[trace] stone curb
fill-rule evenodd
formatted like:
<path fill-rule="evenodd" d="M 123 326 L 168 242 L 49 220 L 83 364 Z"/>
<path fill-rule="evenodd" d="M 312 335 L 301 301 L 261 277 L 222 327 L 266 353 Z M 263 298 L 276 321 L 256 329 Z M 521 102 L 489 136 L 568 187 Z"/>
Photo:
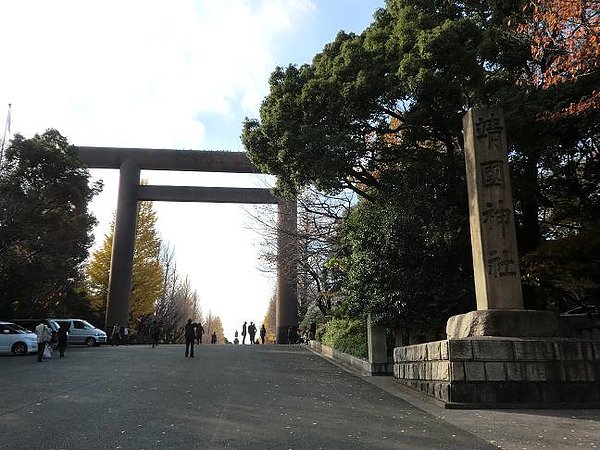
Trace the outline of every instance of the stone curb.
<path fill-rule="evenodd" d="M 308 346 L 309 348 L 322 356 L 332 360 L 338 364 L 352 371 L 357 372 L 361 375 L 366 376 L 393 376 L 393 363 L 383 364 L 372 364 L 362 359 L 345 353 L 325 345 L 315 340 L 310 340 Z"/>

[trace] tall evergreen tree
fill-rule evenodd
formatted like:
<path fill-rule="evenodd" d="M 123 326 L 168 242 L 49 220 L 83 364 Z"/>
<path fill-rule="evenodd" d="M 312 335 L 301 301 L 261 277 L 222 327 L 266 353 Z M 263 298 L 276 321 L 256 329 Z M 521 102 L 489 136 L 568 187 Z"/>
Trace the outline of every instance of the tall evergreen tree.
<path fill-rule="evenodd" d="M 591 81 L 597 76 L 597 59 L 583 65 L 576 84 L 553 85 L 545 90 L 527 82 L 543 72 L 531 52 L 534 36 L 516 32 L 510 21 L 520 14 L 525 2 L 388 0 L 385 8 L 376 11 L 373 22 L 361 35 L 341 32 L 309 64 L 276 68 L 270 79 L 270 92 L 261 105 L 260 119 L 245 119 L 242 139 L 251 159 L 262 169 L 277 176 L 279 193 L 296 195 L 309 185 L 329 193 L 349 188 L 365 201 L 350 218 L 341 250 L 348 254 L 328 264 L 346 270 L 348 297 L 356 299 L 362 312 L 373 312 L 380 318 L 401 317 L 406 321 L 426 310 L 445 316 L 444 299 L 465 309 L 472 294 L 462 131 L 462 117 L 470 107 L 501 106 L 505 111 L 520 253 L 526 256 L 546 240 L 596 227 L 599 207 L 597 110 L 557 122 L 543 120 L 546 112 L 556 110 L 556 101 L 569 105 L 572 97 L 595 90 Z M 585 54 L 596 54 L 598 41 L 591 26 L 585 38 L 574 41 L 591 43 Z M 526 306 L 544 307 L 532 290 L 525 295 Z M 598 23 L 595 9 L 587 6 L 585 24 Z M 594 2 L 577 1 L 577 7 L 563 10 L 576 11 Z M 574 17 L 562 23 L 575 24 L 581 17 Z M 539 5 L 569 2 L 545 0 Z M 572 94 L 573 86 L 587 89 Z M 360 291 L 366 281 L 372 290 Z M 561 26 L 552 27 L 559 38 Z"/>
<path fill-rule="evenodd" d="M 48 130 L 29 139 L 17 134 L 7 149 L 0 171 L 0 317 L 29 316 L 53 314 L 65 309 L 61 303 L 67 297 L 72 301 L 79 301 L 75 293 L 80 277 L 82 264 L 87 257 L 89 248 L 93 241 L 92 232 L 95 219 L 88 210 L 88 203 L 101 188 L 100 184 L 90 185 L 88 170 L 81 165 L 74 148 L 57 130 Z"/>
<path fill-rule="evenodd" d="M 424 315 L 419 313 L 422 308 L 440 318 L 447 318 L 447 312 L 468 309 L 473 302 L 469 264 L 470 255 L 462 146 L 462 117 L 470 106 L 494 103 L 499 86 L 507 85 L 506 74 L 499 70 L 498 33 L 493 23 L 495 11 L 484 1 L 463 3 L 393 0 L 376 13 L 374 23 L 360 35 L 341 33 L 314 58 L 312 63 L 299 67 L 277 68 L 270 79 L 271 90 L 260 109 L 261 120 L 246 120 L 242 138 L 253 162 L 278 176 L 278 189 L 284 193 L 297 194 L 303 187 L 313 185 L 328 192 L 351 189 L 366 202 L 348 221 L 347 238 L 341 245 L 349 253 L 344 257 L 337 256 L 328 265 L 346 272 L 346 292 L 349 299 L 356 299 L 354 313 L 372 312 L 379 321 L 421 321 Z M 446 308 L 443 300 L 457 294 L 461 297 L 447 303 L 456 308 Z"/>

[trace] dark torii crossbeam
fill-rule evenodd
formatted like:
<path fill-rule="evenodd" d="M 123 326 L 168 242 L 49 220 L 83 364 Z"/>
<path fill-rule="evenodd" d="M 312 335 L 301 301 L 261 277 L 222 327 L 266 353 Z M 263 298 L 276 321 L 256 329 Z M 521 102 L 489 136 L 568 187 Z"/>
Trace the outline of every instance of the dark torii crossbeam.
<path fill-rule="evenodd" d="M 140 170 L 161 170 L 238 173 L 262 173 L 253 165 L 244 152 L 226 152 L 133 148 L 92 147 L 78 146 L 79 159 L 89 168 L 120 169 L 118 200 L 112 251 L 105 323 L 106 329 L 110 330 L 116 324 L 126 324 L 129 320 L 130 298 L 138 201 L 204 202 L 219 203 L 278 204 L 278 233 L 277 237 L 278 253 L 276 311 L 277 343 L 287 343 L 289 335 L 297 333 L 297 270 L 284 263 L 283 255 L 291 248 L 290 237 L 296 233 L 297 221 L 297 201 L 274 197 L 268 189 L 215 187 L 169 186 L 140 185 Z"/>

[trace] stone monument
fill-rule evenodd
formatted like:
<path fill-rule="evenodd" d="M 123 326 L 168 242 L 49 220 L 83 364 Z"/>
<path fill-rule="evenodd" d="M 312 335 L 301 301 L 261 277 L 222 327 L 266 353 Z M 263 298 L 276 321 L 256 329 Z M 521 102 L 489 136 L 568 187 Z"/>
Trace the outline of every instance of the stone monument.
<path fill-rule="evenodd" d="M 570 339 L 568 330 L 557 315 L 548 311 L 524 311 L 521 286 L 503 114 L 500 109 L 469 109 L 463 120 L 473 260 L 477 306 L 477 310 L 448 318 L 446 340 L 394 348 L 394 376 L 397 381 L 442 401 L 448 407 L 600 407 L 600 341 Z"/>
<path fill-rule="evenodd" d="M 471 110 L 465 116 L 463 122 L 465 145 L 465 154 L 469 200 L 471 238 L 477 305 L 477 310 L 498 309 L 523 309 L 523 304 L 518 259 L 518 255 L 510 179 L 507 157 L 505 131 L 503 116 L 499 110 Z"/>
<path fill-rule="evenodd" d="M 506 134 L 503 114 L 500 109 L 472 109 L 463 117 L 463 125 L 470 219 L 470 226 L 477 311 L 452 317 L 448 320 L 447 333 L 450 338 L 457 338 L 473 336 L 537 336 L 563 336 L 566 331 L 555 314 L 545 311 L 523 311 L 523 302 L 511 185 L 507 154 Z"/>

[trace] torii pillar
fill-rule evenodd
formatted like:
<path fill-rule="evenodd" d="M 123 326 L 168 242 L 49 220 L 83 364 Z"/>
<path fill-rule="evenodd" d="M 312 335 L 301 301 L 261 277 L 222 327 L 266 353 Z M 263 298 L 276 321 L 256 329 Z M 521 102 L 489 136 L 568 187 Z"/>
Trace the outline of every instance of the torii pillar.
<path fill-rule="evenodd" d="M 112 327 L 116 324 L 123 326 L 127 325 L 129 321 L 130 299 L 132 280 L 137 214 L 138 188 L 140 180 L 140 169 L 132 160 L 128 159 L 121 164 L 120 171 L 118 198 L 109 277 L 109 285 L 105 321 L 107 333 L 110 333 Z"/>
<path fill-rule="evenodd" d="M 297 297 L 297 255 L 295 243 L 295 238 L 297 231 L 297 200 L 278 199 L 277 256 L 277 279 L 276 312 L 277 344 L 289 344 L 296 343 L 297 339 L 298 318 Z"/>

